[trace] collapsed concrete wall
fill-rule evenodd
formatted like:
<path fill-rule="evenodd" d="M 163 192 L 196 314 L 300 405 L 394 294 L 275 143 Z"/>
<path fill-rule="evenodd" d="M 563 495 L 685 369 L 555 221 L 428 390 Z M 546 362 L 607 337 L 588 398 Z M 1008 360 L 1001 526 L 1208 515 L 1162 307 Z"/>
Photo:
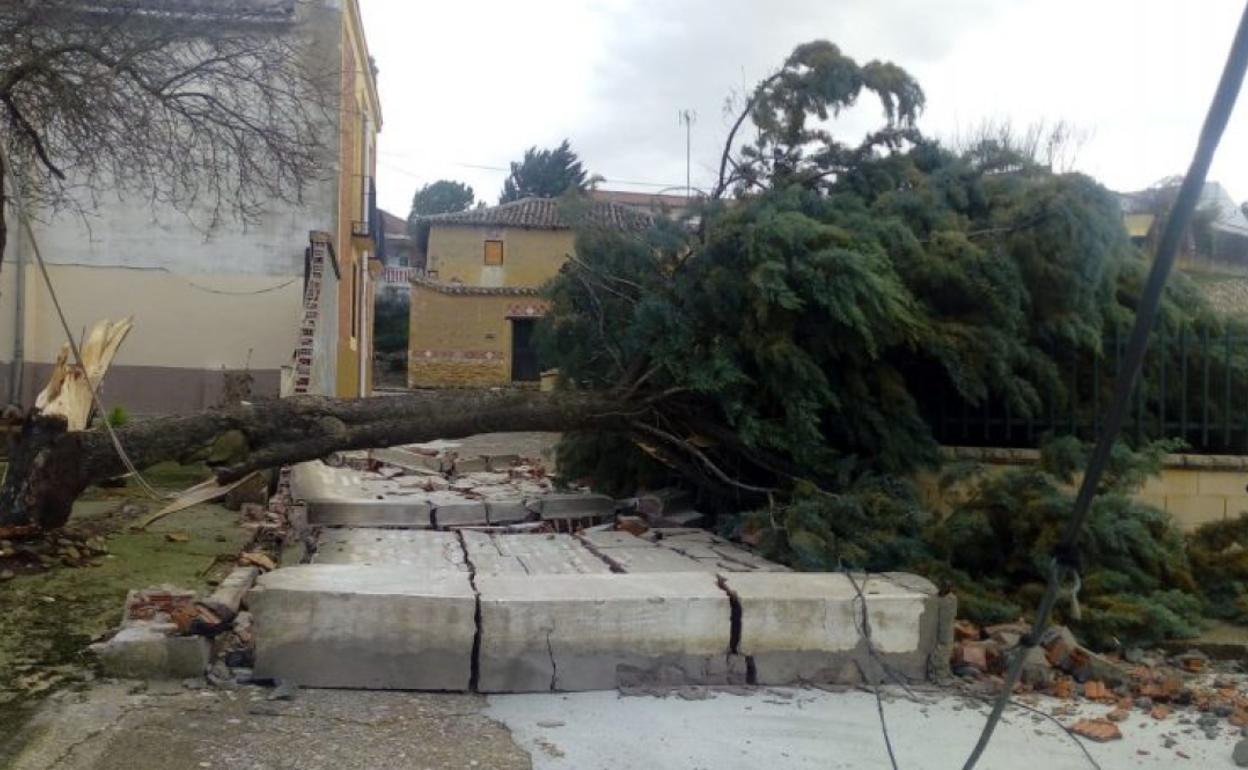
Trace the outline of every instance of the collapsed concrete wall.
<path fill-rule="evenodd" d="M 357 528 L 324 531 L 311 563 L 263 575 L 250 597 L 256 635 L 256 676 L 289 679 L 308 686 L 497 692 L 541 692 L 680 685 L 851 683 L 897 676 L 916 681 L 928 678 L 933 666 L 947 665 L 955 603 L 924 579 L 911 575 L 857 576 L 788 572 L 757 557 L 735 559 L 719 537 L 695 530 L 651 531 L 648 538 L 607 531 L 567 534 L 500 534 Z M 612 550 L 627 551 L 639 570 L 627 572 L 627 560 L 604 558 Z M 681 568 L 655 572 L 658 559 Z M 869 642 L 862 623 L 863 605 L 872 634 Z"/>

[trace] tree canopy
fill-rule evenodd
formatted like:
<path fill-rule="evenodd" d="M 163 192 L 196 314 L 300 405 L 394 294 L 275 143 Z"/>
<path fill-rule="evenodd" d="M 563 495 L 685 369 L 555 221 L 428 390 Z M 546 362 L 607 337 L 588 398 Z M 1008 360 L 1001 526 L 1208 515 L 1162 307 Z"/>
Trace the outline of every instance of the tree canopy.
<path fill-rule="evenodd" d="M 473 188 L 461 182 L 443 179 L 423 186 L 414 195 L 408 221 L 408 231 L 415 237 L 418 233 L 418 218 L 426 216 L 464 211 L 473 205 L 475 198 Z"/>
<path fill-rule="evenodd" d="M 475 200 L 473 188 L 461 182 L 443 179 L 423 186 L 414 194 L 411 209 L 411 218 L 463 211 L 472 206 Z"/>
<path fill-rule="evenodd" d="M 510 173 L 505 182 L 499 202 L 504 203 L 528 197 L 551 198 L 560 196 L 570 191 L 582 191 L 588 188 L 589 178 L 576 153 L 572 151 L 569 141 L 565 139 L 556 148 L 539 150 L 536 146 L 526 149 L 522 160 L 510 164 Z"/>
<path fill-rule="evenodd" d="M 7 180 L 24 179 L 24 195 L 33 205 L 88 209 L 99 195 L 127 193 L 192 214 L 206 230 L 228 217 L 251 221 L 273 199 L 296 201 L 311 182 L 323 177 L 330 159 L 328 143 L 336 109 L 338 71 L 310 53 L 310 41 L 293 33 L 289 11 L 246 4 L 201 4 L 182 10 L 142 1 L 96 5 L 69 0 L 43 0 L 37 3 L 0 3 L 0 123 L 14 168 L 0 168 L 0 199 Z M 4 220 L 0 211 L 0 248 L 5 237 Z"/>

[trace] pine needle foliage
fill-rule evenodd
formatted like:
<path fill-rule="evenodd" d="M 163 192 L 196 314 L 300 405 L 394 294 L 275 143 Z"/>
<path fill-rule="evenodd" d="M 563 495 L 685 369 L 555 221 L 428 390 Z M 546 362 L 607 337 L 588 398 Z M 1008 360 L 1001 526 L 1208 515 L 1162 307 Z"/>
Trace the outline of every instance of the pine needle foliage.
<path fill-rule="evenodd" d="M 933 391 L 950 390 L 969 406 L 1004 401 L 1018 417 L 1039 416 L 1048 396 L 1067 397 L 1058 356 L 1101 357 L 1108 332 L 1132 323 L 1148 261 L 1128 240 L 1115 196 L 1087 175 L 1054 172 L 1015 148 L 989 141 L 955 153 L 913 128 L 924 94 L 903 68 L 881 61 L 860 65 L 825 40 L 800 46 L 745 102 L 737 126 L 752 122 L 755 138 L 738 151 L 730 136 L 719 183 L 687 221 L 659 220 L 640 235 L 581 227 L 575 254 L 546 291 L 553 306 L 538 335 L 545 363 L 561 370 L 563 386 L 616 392 L 635 429 L 613 434 L 569 435 L 560 448 L 560 472 L 615 493 L 680 482 L 697 488 L 703 507 L 721 513 L 721 527 L 760 545 L 768 555 L 804 569 L 914 569 L 958 591 L 965 615 L 981 621 L 1010 620 L 1031 607 L 1043 589 L 1052 547 L 1070 512 L 1070 483 L 1086 450 L 1073 440 L 1050 443 L 1044 465 L 981 478 L 975 495 L 947 517 L 929 513 L 909 478 L 940 458 L 923 406 Z M 1132 502 L 1125 490 L 1140 483 L 1170 445 L 1121 447 L 1093 511 L 1084 553 L 1083 620 L 1065 617 L 1100 645 L 1181 635 L 1196 629 L 1207 599 L 1197 590 L 1185 541 L 1162 512 Z M 1220 324 L 1190 284 L 1179 278 L 1167 290 L 1158 327 L 1195 334 Z M 829 121 L 867 92 L 879 97 L 884 122 L 857 145 L 835 138 Z M 1205 559 L 1202 568 L 1235 572 L 1221 560 Z M 1084 387 L 1108 389 L 1114 373 Z"/>

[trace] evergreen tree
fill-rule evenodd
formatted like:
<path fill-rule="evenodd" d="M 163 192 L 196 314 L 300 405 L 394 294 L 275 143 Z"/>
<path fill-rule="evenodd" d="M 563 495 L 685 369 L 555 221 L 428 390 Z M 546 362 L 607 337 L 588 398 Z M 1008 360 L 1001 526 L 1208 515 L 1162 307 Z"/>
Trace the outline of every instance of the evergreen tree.
<path fill-rule="evenodd" d="M 569 141 L 565 138 L 557 148 L 538 150 L 535 146 L 526 150 L 522 161 L 510 163 L 510 175 L 505 181 L 499 202 L 504 203 L 528 197 L 553 198 L 570 191 L 585 191 L 590 183 L 587 174 L 576 154 L 572 151 Z"/>
<path fill-rule="evenodd" d="M 418 232 L 418 218 L 427 216 L 463 211 L 471 207 L 474 201 L 474 192 L 472 187 L 456 181 L 448 180 L 440 180 L 425 185 L 414 194 L 408 221 L 408 232 L 415 237 Z"/>

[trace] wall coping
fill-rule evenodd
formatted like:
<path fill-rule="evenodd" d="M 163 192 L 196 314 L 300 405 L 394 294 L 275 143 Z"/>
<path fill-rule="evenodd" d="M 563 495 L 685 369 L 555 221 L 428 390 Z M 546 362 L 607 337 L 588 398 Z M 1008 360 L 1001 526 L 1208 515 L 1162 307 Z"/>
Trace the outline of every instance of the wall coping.
<path fill-rule="evenodd" d="M 940 451 L 943 460 L 965 460 L 1007 465 L 1024 465 L 1038 463 L 1040 456 L 1039 450 L 1022 448 L 941 446 Z M 1228 455 L 1168 454 L 1163 460 L 1163 468 L 1218 470 L 1223 471 L 1248 471 L 1248 456 Z"/>

